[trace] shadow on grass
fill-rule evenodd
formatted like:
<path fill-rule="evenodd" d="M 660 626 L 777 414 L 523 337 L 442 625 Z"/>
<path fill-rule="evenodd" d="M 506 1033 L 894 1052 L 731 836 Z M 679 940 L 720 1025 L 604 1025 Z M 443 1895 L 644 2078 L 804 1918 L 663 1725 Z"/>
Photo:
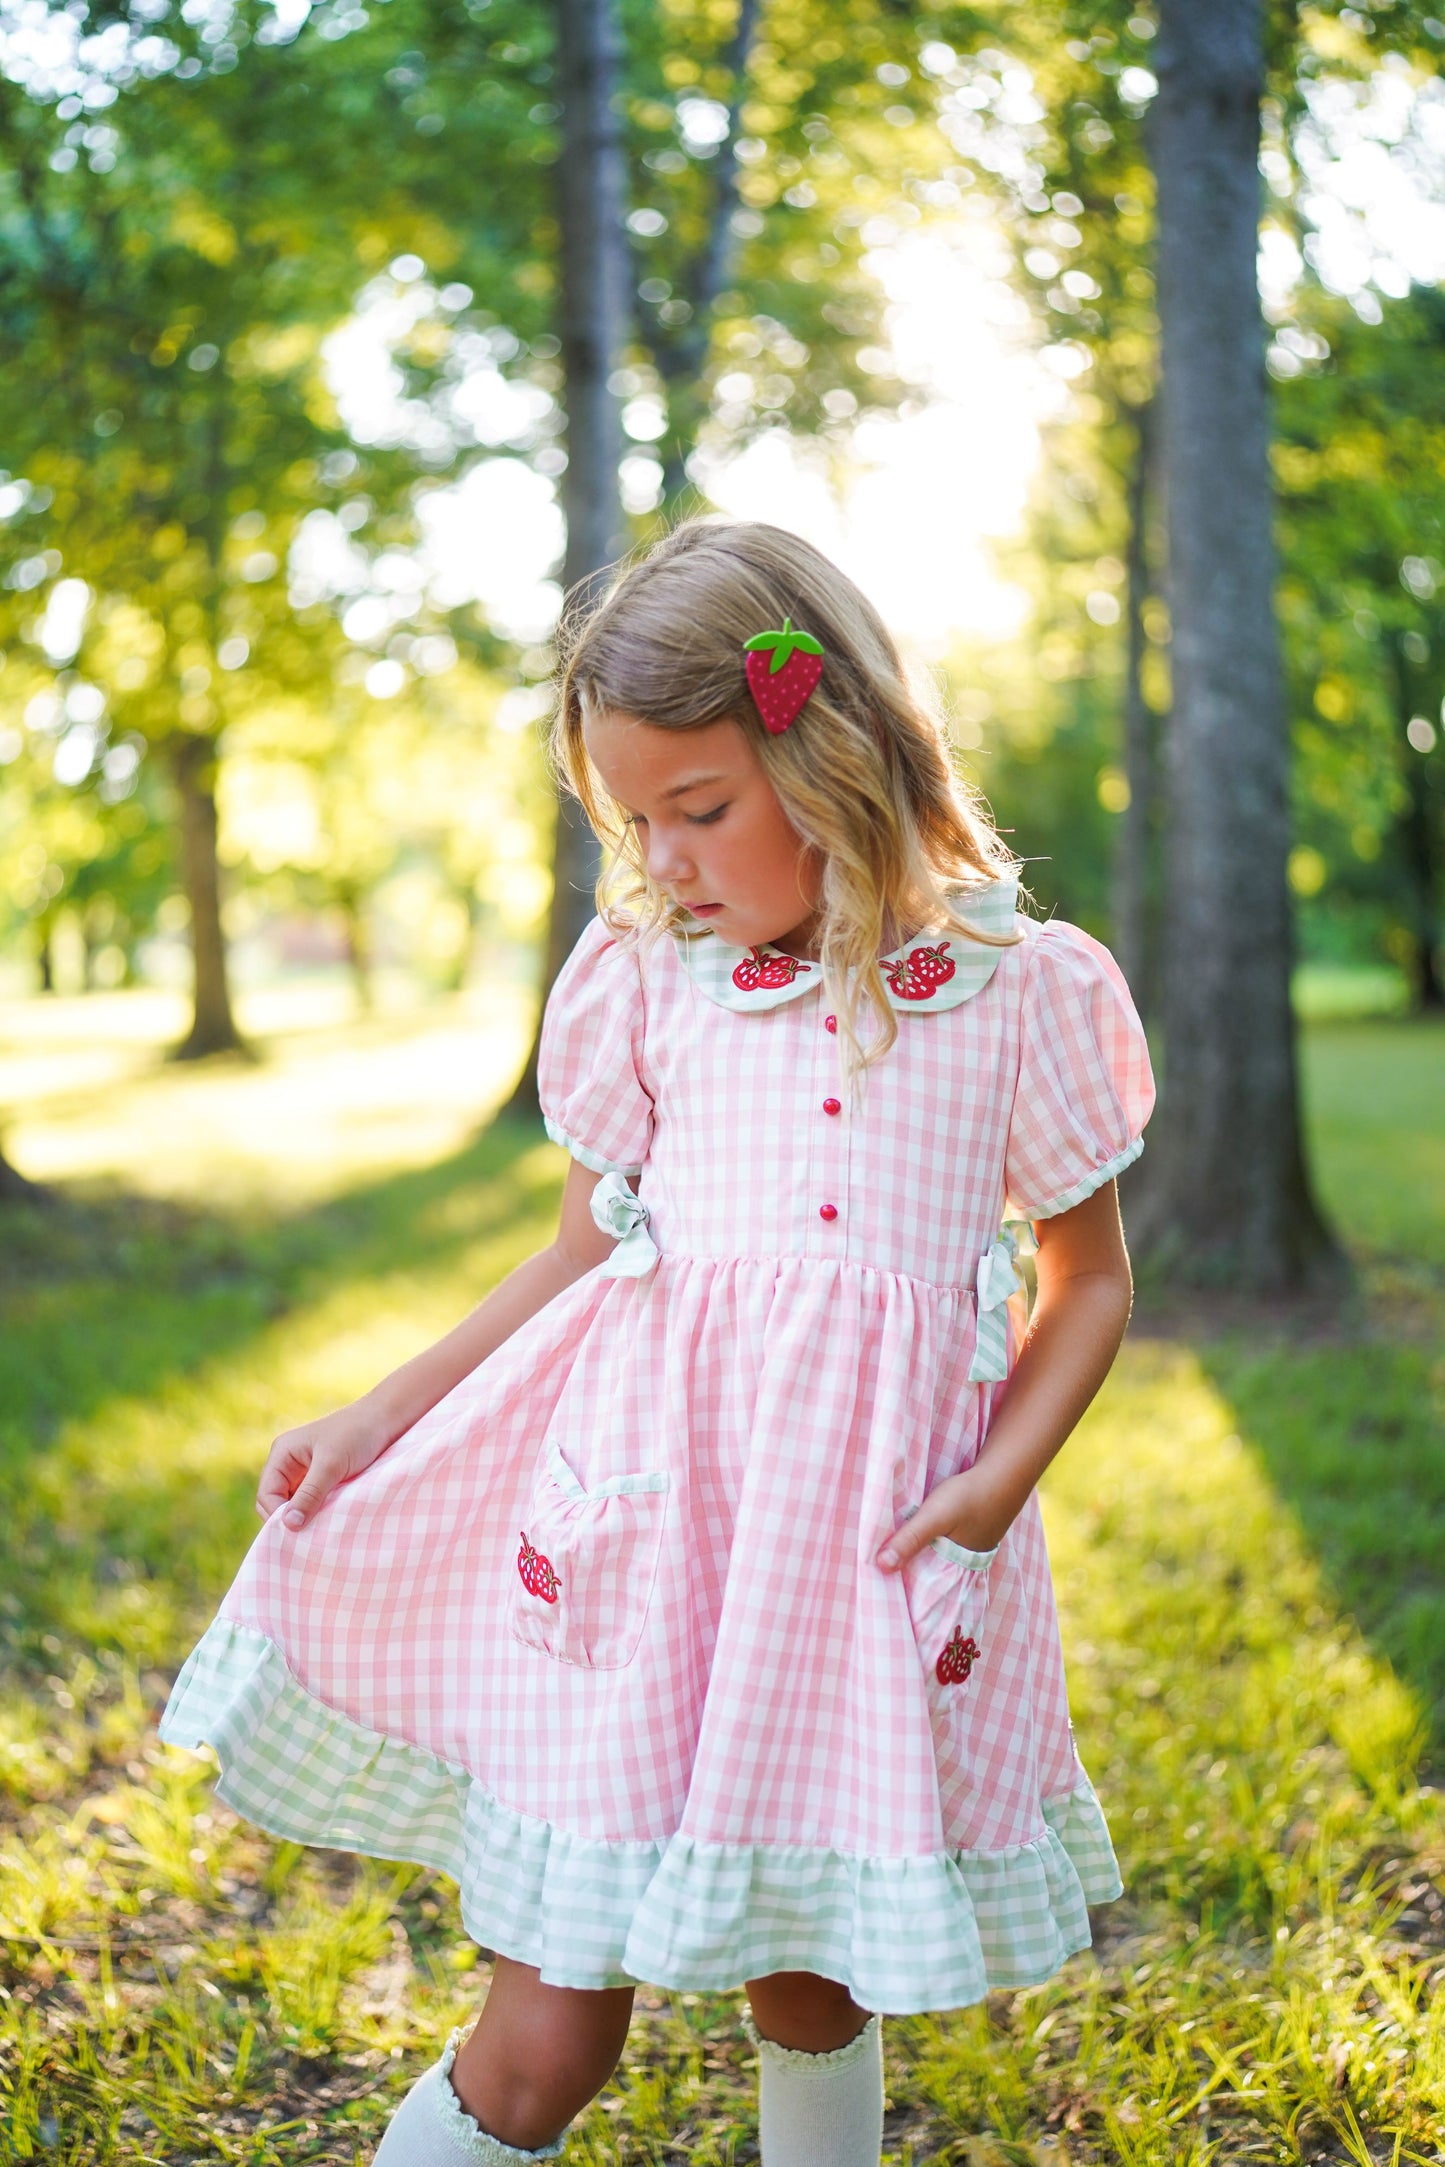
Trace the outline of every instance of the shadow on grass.
<path fill-rule="evenodd" d="M 1445 1363 L 1436 1344 L 1401 1344 L 1360 1337 L 1323 1344 L 1252 1340 L 1233 1334 L 1198 1349 L 1205 1372 L 1234 1412 L 1240 1437 L 1256 1454 L 1277 1495 L 1290 1508 L 1319 1563 L 1331 1604 L 1349 1615 L 1419 1698 L 1431 1726 L 1426 1755 L 1437 1773 L 1445 1764 Z"/>
<path fill-rule="evenodd" d="M 1440 1117 L 1445 1024 L 1415 1019 L 1390 1023 L 1317 1025 L 1300 1034 L 1311 1157 L 1319 1194 L 1358 1268 L 1358 1284 L 1342 1296 L 1271 1305 L 1238 1295 L 1162 1290 L 1141 1275 L 1139 1317 L 1141 1331 L 1188 1341 L 1317 1559 L 1330 1602 L 1350 1616 L 1418 1697 L 1431 1727 L 1426 1756 L 1437 1775 L 1445 1769 L 1445 1285 L 1445 1124 Z"/>
<path fill-rule="evenodd" d="M 175 1658 L 202 1607 L 217 1598 L 254 1528 L 253 1488 L 265 1440 L 263 1335 L 289 1314 L 301 1314 L 344 1288 L 445 1271 L 468 1252 L 513 1238 L 543 1240 L 561 1180 L 539 1125 L 498 1119 L 465 1149 L 436 1164 L 391 1176 L 289 1218 L 252 1221 L 121 1194 L 61 1195 L 42 1206 L 6 1205 L 0 1216 L 0 1638 L 19 1667 L 55 1668 L 63 1650 L 107 1645 L 145 1664 Z M 172 1453 L 149 1455 L 136 1408 L 182 1395 L 181 1425 L 248 1433 L 245 1398 L 257 1393 L 255 1457 L 203 1469 L 194 1454 L 174 1458 L 177 1418 L 160 1440 Z M 203 1380 L 221 1364 L 241 1405 L 211 1414 Z M 71 1425 L 88 1425 L 84 1450 L 68 1453 L 63 1438 Z"/>

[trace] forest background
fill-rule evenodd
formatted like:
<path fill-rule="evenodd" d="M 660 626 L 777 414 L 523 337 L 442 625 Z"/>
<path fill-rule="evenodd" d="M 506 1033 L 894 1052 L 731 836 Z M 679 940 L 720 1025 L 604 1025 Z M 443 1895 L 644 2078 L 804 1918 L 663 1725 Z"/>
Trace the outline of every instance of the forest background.
<path fill-rule="evenodd" d="M 380 962 L 435 986 L 460 984 L 496 944 L 536 942 L 548 899 L 552 808 L 539 757 L 567 451 L 559 349 L 558 115 L 550 13 L 504 0 L 377 7 L 49 10 L 31 0 L 11 13 L 3 114 L 0 684 L 0 944 L 12 991 L 180 978 L 186 929 L 197 950 L 195 1053 L 233 1042 L 226 949 L 251 976 L 306 951 L 344 956 L 365 1004 Z M 1024 514 L 952 615 L 939 611 L 912 649 L 948 686 L 961 754 L 1026 859 L 1038 898 L 1119 945 L 1147 1004 L 1158 885 L 1157 739 L 1170 704 L 1170 631 L 1149 448 L 1157 372 L 1151 178 L 1142 137 L 1154 89 L 1149 16 L 1039 8 L 742 12 L 675 5 L 627 18 L 620 103 L 626 132 L 627 325 L 611 384 L 625 437 L 620 481 L 632 540 L 727 482 L 729 457 L 767 438 L 838 486 L 879 464 L 879 420 L 926 410 L 942 357 L 892 348 L 888 269 L 924 240 L 969 270 L 941 336 L 967 344 L 971 303 L 1036 379 L 1041 448 Z M 1365 1002 L 1439 1007 L 1445 610 L 1439 188 L 1444 151 L 1435 18 L 1348 9 L 1279 10 L 1264 108 L 1264 265 L 1293 764 L 1292 888 L 1303 961 L 1350 970 Z M 943 553 L 972 487 L 965 441 L 925 515 Z"/>
<path fill-rule="evenodd" d="M 214 1802 L 204 1767 L 154 1745 L 155 1708 L 243 1550 L 265 1438 L 411 1352 L 547 1231 L 560 1168 L 528 1105 L 538 998 L 589 901 L 585 846 L 552 797 L 540 751 L 561 589 L 679 513 L 718 504 L 814 532 L 876 593 L 947 706 L 960 762 L 1009 831 L 1037 900 L 1115 944 L 1149 1020 L 1167 1090 L 1140 1172 L 1212 1125 L 1232 1186 L 1200 1162 L 1182 1247 L 1137 1242 L 1143 1323 L 1047 1499 L 1084 1749 L 1106 1790 L 1131 1894 L 1058 1986 L 890 2032 L 890 2158 L 969 2164 L 1445 2159 L 1445 1840 L 1431 1777 L 1445 1732 L 1442 866 L 1445 862 L 1445 22 L 1424 3 L 905 6 L 896 0 L 627 0 L 183 0 L 3 0 L 0 50 L 0 2161 L 356 2160 L 480 1976 L 448 1883 L 270 1845 Z M 633 2064 L 574 2140 L 579 2160 L 750 2158 L 750 2094 L 727 1998 L 648 1998 Z M 1190 154 L 1177 82 L 1218 64 L 1234 88 L 1233 208 L 1206 188 L 1191 253 L 1177 182 Z M 1200 581 L 1179 548 L 1180 442 L 1218 447 L 1213 571 L 1236 585 L 1199 661 Z M 1189 378 L 1190 338 L 1260 381 L 1257 476 Z M 1263 656 L 1264 705 L 1236 696 L 1213 798 L 1189 774 L 1222 672 Z M 1191 941 L 1177 898 L 1207 824 L 1220 950 Z M 1193 1007 L 1230 1062 L 1191 1104 L 1180 1023 Z M 1257 957 L 1298 1015 L 1309 1181 L 1299 1178 L 1291 1047 Z M 1244 234 L 1231 318 L 1209 283 Z M 1276 817 L 1250 763 L 1261 750 L 1289 786 Z M 1283 1085 L 1264 1118 L 1249 1091 L 1276 1054 Z M 1229 1246 L 1272 1181 L 1280 1215 Z M 1277 555 L 1247 601 L 1264 520 Z"/>

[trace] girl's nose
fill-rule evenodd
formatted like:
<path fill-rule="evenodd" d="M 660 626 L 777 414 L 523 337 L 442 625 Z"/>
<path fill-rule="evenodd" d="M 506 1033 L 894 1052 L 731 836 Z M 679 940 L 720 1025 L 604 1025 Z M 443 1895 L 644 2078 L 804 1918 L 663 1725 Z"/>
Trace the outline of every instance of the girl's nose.
<path fill-rule="evenodd" d="M 669 836 L 654 829 L 650 838 L 647 856 L 647 869 L 653 880 L 659 884 L 674 883 L 691 879 L 695 869 L 684 838 L 680 836 Z"/>

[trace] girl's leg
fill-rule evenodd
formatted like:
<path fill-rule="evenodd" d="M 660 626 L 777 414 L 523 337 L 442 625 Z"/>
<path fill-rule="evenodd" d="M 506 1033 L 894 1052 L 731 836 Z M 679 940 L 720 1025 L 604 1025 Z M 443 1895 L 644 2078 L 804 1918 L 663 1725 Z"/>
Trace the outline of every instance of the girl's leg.
<path fill-rule="evenodd" d="M 865 2012 L 840 1984 L 805 1973 L 777 1973 L 747 1983 L 752 2018 L 748 2028 L 759 2053 L 761 2167 L 878 2167 L 882 2143 L 883 2087 L 880 2019 Z"/>
<path fill-rule="evenodd" d="M 633 1989 L 580 1990 L 544 1985 L 537 1969 L 498 1956 L 489 1993 L 477 2021 L 458 2052 L 453 2082 L 463 2105 L 488 2132 L 514 2147 L 535 2149 L 554 2141 L 609 2080 L 622 2055 L 632 2014 Z"/>
<path fill-rule="evenodd" d="M 565 2128 L 610 2078 L 625 2044 L 632 2004 L 631 1988 L 591 1992 L 542 1986 L 536 1969 L 498 1957 L 490 1991 L 475 2025 L 463 2041 L 454 2033 L 444 2057 L 424 2073 L 396 2110 L 372 2167 L 521 2167 L 525 2162 L 557 2157 Z"/>

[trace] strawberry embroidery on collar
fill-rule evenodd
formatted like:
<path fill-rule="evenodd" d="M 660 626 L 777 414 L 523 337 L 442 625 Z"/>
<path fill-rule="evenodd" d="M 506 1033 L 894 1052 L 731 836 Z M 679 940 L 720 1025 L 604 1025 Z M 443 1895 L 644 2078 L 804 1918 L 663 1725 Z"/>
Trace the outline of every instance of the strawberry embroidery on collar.
<path fill-rule="evenodd" d="M 767 943 L 745 948 L 729 944 L 700 921 L 689 920 L 671 934 L 688 975 L 703 995 L 722 1007 L 740 1012 L 765 1011 L 822 987 L 824 975 L 818 966 Z M 924 1014 L 950 1009 L 973 997 L 990 981 L 1004 950 L 949 933 L 941 938 L 918 937 L 879 960 L 889 1004 L 902 1014 Z M 982 933 L 1005 936 L 1014 926 L 1018 881 L 1007 876 L 959 895 L 966 916 Z"/>
<path fill-rule="evenodd" d="M 753 947 L 748 950 L 746 958 L 734 967 L 732 974 L 733 985 L 745 991 L 788 985 L 801 973 L 812 969 L 813 965 L 780 951 L 765 953 L 761 948 Z"/>
<path fill-rule="evenodd" d="M 946 953 L 951 943 L 945 939 L 935 947 L 919 946 L 908 952 L 906 956 L 885 966 L 885 975 L 890 991 L 902 999 L 913 1001 L 928 999 L 935 989 L 955 976 L 956 964 Z"/>

